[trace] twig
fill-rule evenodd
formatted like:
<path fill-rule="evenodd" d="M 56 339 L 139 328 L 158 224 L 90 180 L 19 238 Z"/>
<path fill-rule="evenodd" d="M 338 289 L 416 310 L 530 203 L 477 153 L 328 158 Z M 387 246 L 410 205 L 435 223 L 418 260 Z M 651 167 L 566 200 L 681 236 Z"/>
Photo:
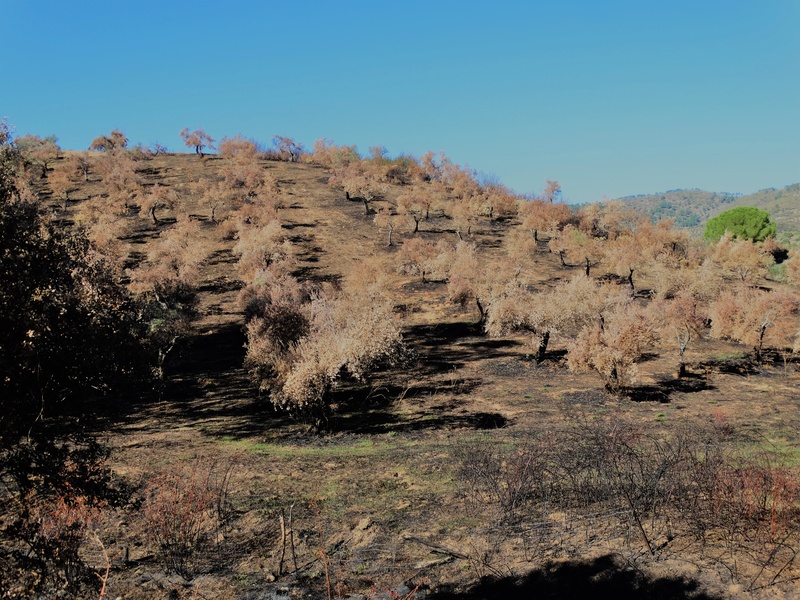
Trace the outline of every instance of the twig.
<path fill-rule="evenodd" d="M 415 542 L 428 547 L 439 553 L 451 556 L 458 559 L 469 560 L 470 557 L 437 544 L 432 543 L 414 536 L 404 536 L 404 540 Z"/>

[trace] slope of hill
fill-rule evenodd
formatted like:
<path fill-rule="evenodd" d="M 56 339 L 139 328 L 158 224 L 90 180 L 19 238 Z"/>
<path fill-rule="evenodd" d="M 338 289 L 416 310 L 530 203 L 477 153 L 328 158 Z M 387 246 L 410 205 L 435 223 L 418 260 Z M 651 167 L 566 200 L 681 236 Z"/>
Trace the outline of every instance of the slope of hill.
<path fill-rule="evenodd" d="M 793 362 L 755 365 L 742 345 L 702 337 L 686 350 L 689 377 L 674 379 L 675 349 L 671 338 L 654 347 L 639 363 L 639 384 L 627 394 L 608 395 L 593 373 L 574 372 L 566 368 L 567 338 L 554 339 L 544 361 L 531 360 L 529 333 L 487 337 L 476 325 L 475 303 L 454 304 L 444 281 L 398 272 L 400 250 L 412 240 L 456 243 L 454 218 L 437 209 L 417 224 L 408 217 L 398 220 L 394 247 L 386 246 L 386 233 L 373 222 L 377 210 L 397 209 L 404 185 L 389 183 L 369 206 L 348 200 L 342 186 L 328 184 L 330 171 L 318 165 L 261 160 L 257 165 L 275 181 L 282 200 L 277 217 L 295 258 L 293 275 L 307 283 L 357 286 L 363 264 L 381 272 L 415 363 L 379 369 L 370 383 L 349 380 L 336 390 L 335 428 L 325 436 L 310 435 L 307 426 L 273 410 L 270 401 L 250 380 L 245 362 L 245 317 L 237 297 L 245 281 L 237 267 L 232 206 L 220 203 L 213 214 L 201 187 L 209 188 L 225 175 L 224 156 L 157 155 L 135 165 L 146 189 L 160 185 L 180 192 L 174 204 L 159 210 L 157 219 L 117 203 L 120 251 L 132 269 L 182 222 L 194 223 L 192 244 L 200 251 L 197 313 L 165 365 L 163 390 L 159 398 L 143 399 L 127 412 L 92 425 L 111 448 L 110 467 L 137 490 L 133 502 L 96 527 L 113 561 L 108 579 L 109 597 L 211 597 L 224 599 L 266 597 L 375 597 L 382 590 L 392 590 L 392 597 L 469 598 L 464 583 L 493 576 L 518 575 L 559 559 L 563 569 L 601 569 L 603 579 L 627 579 L 614 587 L 624 597 L 629 570 L 602 556 L 615 551 L 642 569 L 642 577 L 671 582 L 674 598 L 698 597 L 680 588 L 681 558 L 705 568 L 684 570 L 711 591 L 718 588 L 728 563 L 707 561 L 694 536 L 677 535 L 657 510 L 647 509 L 653 520 L 638 525 L 640 505 L 616 492 L 595 503 L 593 483 L 586 481 L 592 513 L 577 508 L 560 511 L 560 494 L 539 486 L 540 459 L 589 437 L 655 441 L 710 422 L 721 431 L 736 431 L 747 443 L 760 438 L 791 451 L 798 446 L 797 369 Z M 154 497 L 170 498 L 172 487 L 182 492 L 158 508 L 169 514 L 185 507 L 192 493 L 211 493 L 215 509 L 199 508 L 203 528 L 176 559 L 148 533 Z M 55 197 L 50 179 L 37 179 L 47 210 L 64 224 L 95 218 L 89 209 L 112 191 L 96 173 L 78 184 L 67 205 Z M 518 220 L 479 213 L 463 236 L 475 245 L 480 264 L 501 265 Z M 546 289 L 583 271 L 583 266 L 566 264 L 539 242 L 514 276 L 514 289 Z M 595 464 L 588 445 L 566 471 Z M 669 191 L 669 199 L 688 211 L 692 195 Z M 641 463 L 639 454 L 626 454 L 621 469 Z M 719 205 L 732 206 L 737 198 L 715 195 Z M 647 456 L 647 460 L 674 461 L 671 454 Z M 566 590 L 566 582 L 548 574 L 553 586 Z M 434 590 L 414 595 L 420 581 Z M 588 556 L 602 558 L 584 563 L 573 559 Z M 497 587 L 493 597 L 510 596 Z M 637 580 L 638 592 L 651 584 Z"/>

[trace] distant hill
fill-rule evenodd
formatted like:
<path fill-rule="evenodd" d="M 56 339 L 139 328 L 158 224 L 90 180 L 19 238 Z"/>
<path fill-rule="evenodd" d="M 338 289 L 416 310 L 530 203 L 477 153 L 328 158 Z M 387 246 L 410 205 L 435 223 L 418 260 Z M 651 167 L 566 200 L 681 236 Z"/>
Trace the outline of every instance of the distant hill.
<path fill-rule="evenodd" d="M 693 189 L 691 190 L 672 190 L 658 194 L 630 196 L 619 199 L 634 209 L 645 214 L 654 221 L 666 218 L 673 218 L 677 226 L 687 228 L 700 226 L 717 213 L 734 206 L 741 194 L 721 193 Z"/>
<path fill-rule="evenodd" d="M 778 226 L 778 237 L 784 241 L 796 243 L 800 241 L 800 184 L 794 184 L 781 189 L 766 189 L 747 195 L 699 190 L 672 190 L 661 193 L 623 197 L 618 199 L 633 209 L 643 213 L 654 221 L 666 218 L 674 218 L 676 226 L 701 231 L 708 219 L 724 211 L 737 206 L 752 206 L 768 211 Z"/>

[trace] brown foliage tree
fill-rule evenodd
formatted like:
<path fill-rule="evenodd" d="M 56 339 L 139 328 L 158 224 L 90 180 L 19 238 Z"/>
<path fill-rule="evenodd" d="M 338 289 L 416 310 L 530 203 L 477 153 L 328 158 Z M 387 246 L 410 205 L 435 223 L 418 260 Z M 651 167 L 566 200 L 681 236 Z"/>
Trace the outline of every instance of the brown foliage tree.
<path fill-rule="evenodd" d="M 789 283 L 800 287 L 800 249 L 794 248 L 790 253 L 788 260 L 785 260 L 786 278 Z"/>
<path fill-rule="evenodd" d="M 41 169 L 41 177 L 46 178 L 49 164 L 56 160 L 60 155 L 61 150 L 57 143 L 56 136 L 50 136 L 43 138 L 36 135 L 27 134 L 15 140 L 16 146 L 25 161 L 29 164 L 37 166 Z"/>
<path fill-rule="evenodd" d="M 491 303 L 497 288 L 503 287 L 512 277 L 512 265 L 507 261 L 494 261 L 482 260 L 475 245 L 466 241 L 460 240 L 453 249 L 449 251 L 451 255 L 444 261 L 448 268 L 447 275 L 447 286 L 448 296 L 450 300 L 464 306 L 470 301 L 474 301 L 479 313 L 478 325 L 482 330 L 485 326 Z"/>
<path fill-rule="evenodd" d="M 603 313 L 616 303 L 621 302 L 624 297 L 616 286 L 600 286 L 590 278 L 582 275 L 567 282 L 561 282 L 553 288 L 537 293 L 532 292 L 513 280 L 503 288 L 495 287 L 489 303 L 489 317 L 486 323 L 487 332 L 493 336 L 500 336 L 513 332 L 524 332 L 530 335 L 529 345 L 538 361 L 544 360 L 552 335 L 560 335 L 571 339 L 584 329 L 599 321 Z"/>
<path fill-rule="evenodd" d="M 709 307 L 712 324 L 710 333 L 712 337 L 731 340 L 753 347 L 756 356 L 760 361 L 765 345 L 780 349 L 791 347 L 796 326 L 796 318 L 800 305 L 800 300 L 797 295 L 785 290 L 765 291 L 744 285 L 737 288 L 725 290 Z M 744 241 L 749 244 L 753 242 Z"/>
<path fill-rule="evenodd" d="M 271 390 L 273 403 L 278 407 L 308 419 L 319 429 L 327 426 L 331 415 L 337 408 L 330 399 L 330 391 L 345 377 L 361 382 L 374 366 L 383 362 L 391 362 L 399 358 L 402 348 L 402 338 L 393 313 L 392 304 L 370 287 L 355 295 L 330 291 L 313 295 L 309 302 L 300 305 L 296 285 L 288 293 L 278 292 L 279 296 L 289 299 L 282 302 L 274 297 L 264 304 L 266 309 L 248 324 L 248 363 L 261 377 L 261 386 Z M 279 332 L 275 329 L 279 326 L 289 331 Z"/>
<path fill-rule="evenodd" d="M 72 172 L 80 174 L 85 182 L 89 183 L 89 175 L 91 167 L 91 162 L 88 153 L 82 152 L 76 152 L 68 155 L 67 159 L 67 163 Z"/>
<path fill-rule="evenodd" d="M 205 148 L 213 149 L 213 144 L 214 140 L 201 128 L 191 131 L 190 131 L 188 127 L 181 130 L 179 134 L 187 147 L 194 148 L 196 152 L 202 159 L 204 155 L 203 150 Z"/>
<path fill-rule="evenodd" d="M 656 341 L 653 324 L 646 310 L 632 301 L 618 303 L 612 310 L 605 311 L 600 322 L 583 329 L 569 346 L 567 361 L 569 368 L 578 371 L 592 370 L 599 374 L 606 388 L 612 392 L 616 392 L 634 382 L 636 377 L 635 363 L 640 359 L 645 349 Z"/>
<path fill-rule="evenodd" d="M 359 162 L 361 158 L 357 150 L 356 146 L 336 146 L 332 140 L 322 138 L 315 141 L 310 159 L 313 162 L 329 168 L 339 169 L 345 167 L 350 164 Z"/>
<path fill-rule="evenodd" d="M 147 214 L 151 218 L 154 225 L 158 225 L 159 221 L 155 211 L 172 208 L 176 205 L 178 198 L 178 194 L 174 189 L 157 183 L 150 188 L 147 193 L 142 196 L 141 200 L 140 211 Z"/>
<path fill-rule="evenodd" d="M 386 231 L 388 235 L 387 247 L 393 247 L 393 233 L 397 225 L 399 215 L 395 214 L 389 207 L 382 207 L 377 212 L 374 219 L 374 223 L 382 230 Z"/>
<path fill-rule="evenodd" d="M 647 274 L 657 270 L 659 264 L 672 271 L 687 265 L 689 261 L 688 251 L 690 243 L 687 233 L 672 230 L 672 221 L 663 220 L 654 225 L 648 221 L 642 221 L 633 229 L 621 228 L 619 223 L 612 224 L 611 229 L 619 232 L 607 242 L 604 259 L 609 268 L 618 275 L 627 279 L 631 289 L 635 291 L 634 274 Z"/>
<path fill-rule="evenodd" d="M 400 272 L 411 274 L 420 274 L 423 283 L 427 282 L 426 275 L 431 273 L 434 267 L 434 259 L 440 255 L 441 250 L 432 242 L 419 237 L 414 237 L 404 241 L 398 256 L 401 264 L 399 268 Z"/>
<path fill-rule="evenodd" d="M 583 265 L 587 278 L 590 274 L 591 268 L 599 264 L 604 255 L 605 247 L 602 239 L 596 237 L 570 224 L 552 237 L 548 245 L 552 251 L 558 253 L 563 265 L 566 265 L 564 255 L 569 256 L 571 260 L 578 260 Z"/>
<path fill-rule="evenodd" d="M 304 151 L 303 145 L 288 137 L 276 135 L 272 139 L 273 145 L 281 159 L 287 162 L 298 162 L 300 161 Z"/>
<path fill-rule="evenodd" d="M 128 139 L 122 131 L 118 130 L 112 130 L 109 135 L 103 135 L 99 136 L 92 141 L 89 147 L 89 150 L 102 151 L 112 151 L 126 148 L 128 144 Z"/>
<path fill-rule="evenodd" d="M 746 239 L 737 239 L 730 232 L 726 232 L 712 248 L 708 258 L 724 273 L 736 275 L 743 282 L 752 282 L 758 278 L 766 276 L 770 267 L 774 262 L 774 258 L 770 253 L 765 251 L 762 243 L 756 243 Z"/>
<path fill-rule="evenodd" d="M 134 161 L 124 154 L 114 153 L 105 156 L 97 164 L 97 168 L 100 173 L 103 182 L 108 188 L 108 204 L 113 207 L 117 207 L 122 204 L 126 213 L 129 209 L 131 201 L 136 197 L 141 194 L 142 186 L 141 178 L 136 171 Z"/>
<path fill-rule="evenodd" d="M 560 199 L 562 190 L 560 183 L 556 180 L 546 180 L 546 186 L 542 194 L 541 199 L 544 202 L 549 203 L 553 203 Z"/>
<path fill-rule="evenodd" d="M 239 258 L 238 265 L 239 273 L 245 281 L 251 281 L 256 273 L 267 268 L 272 264 L 283 261 L 292 256 L 292 248 L 281 225 L 280 221 L 276 218 L 263 225 L 250 224 L 242 226 L 238 233 L 238 241 L 232 250 Z"/>
<path fill-rule="evenodd" d="M 662 338 L 673 340 L 677 344 L 679 362 L 677 376 L 682 377 L 686 376 L 685 352 L 690 343 L 701 336 L 706 327 L 706 317 L 697 298 L 689 290 L 685 289 L 669 299 L 661 299 L 654 301 L 650 308 L 653 319 Z"/>
<path fill-rule="evenodd" d="M 567 204 L 547 202 L 542 200 L 534 199 L 523 202 L 520 206 L 521 228 L 529 232 L 534 242 L 538 242 L 540 232 L 551 236 L 568 222 L 571 217 L 571 209 Z"/>
<path fill-rule="evenodd" d="M 360 200 L 364 205 L 365 215 L 370 215 L 370 210 L 369 203 L 385 194 L 385 185 L 379 181 L 369 172 L 365 168 L 362 162 L 348 164 L 348 166 L 338 170 L 330 180 L 329 183 L 341 185 L 344 189 L 347 200 L 354 199 Z"/>

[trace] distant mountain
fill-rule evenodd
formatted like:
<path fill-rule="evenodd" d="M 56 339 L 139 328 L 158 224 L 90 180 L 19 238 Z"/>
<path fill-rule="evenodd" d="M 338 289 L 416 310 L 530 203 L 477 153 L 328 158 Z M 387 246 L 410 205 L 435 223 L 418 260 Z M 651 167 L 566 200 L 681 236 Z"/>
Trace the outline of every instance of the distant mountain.
<path fill-rule="evenodd" d="M 672 190 L 662 193 L 622 197 L 618 199 L 633 209 L 643 213 L 654 221 L 666 218 L 673 218 L 677 227 L 692 228 L 701 231 L 708 219 L 730 208 L 738 206 L 752 206 L 768 211 L 777 224 L 779 240 L 800 242 L 800 184 L 794 184 L 781 189 L 766 189 L 747 195 L 699 190 Z"/>

